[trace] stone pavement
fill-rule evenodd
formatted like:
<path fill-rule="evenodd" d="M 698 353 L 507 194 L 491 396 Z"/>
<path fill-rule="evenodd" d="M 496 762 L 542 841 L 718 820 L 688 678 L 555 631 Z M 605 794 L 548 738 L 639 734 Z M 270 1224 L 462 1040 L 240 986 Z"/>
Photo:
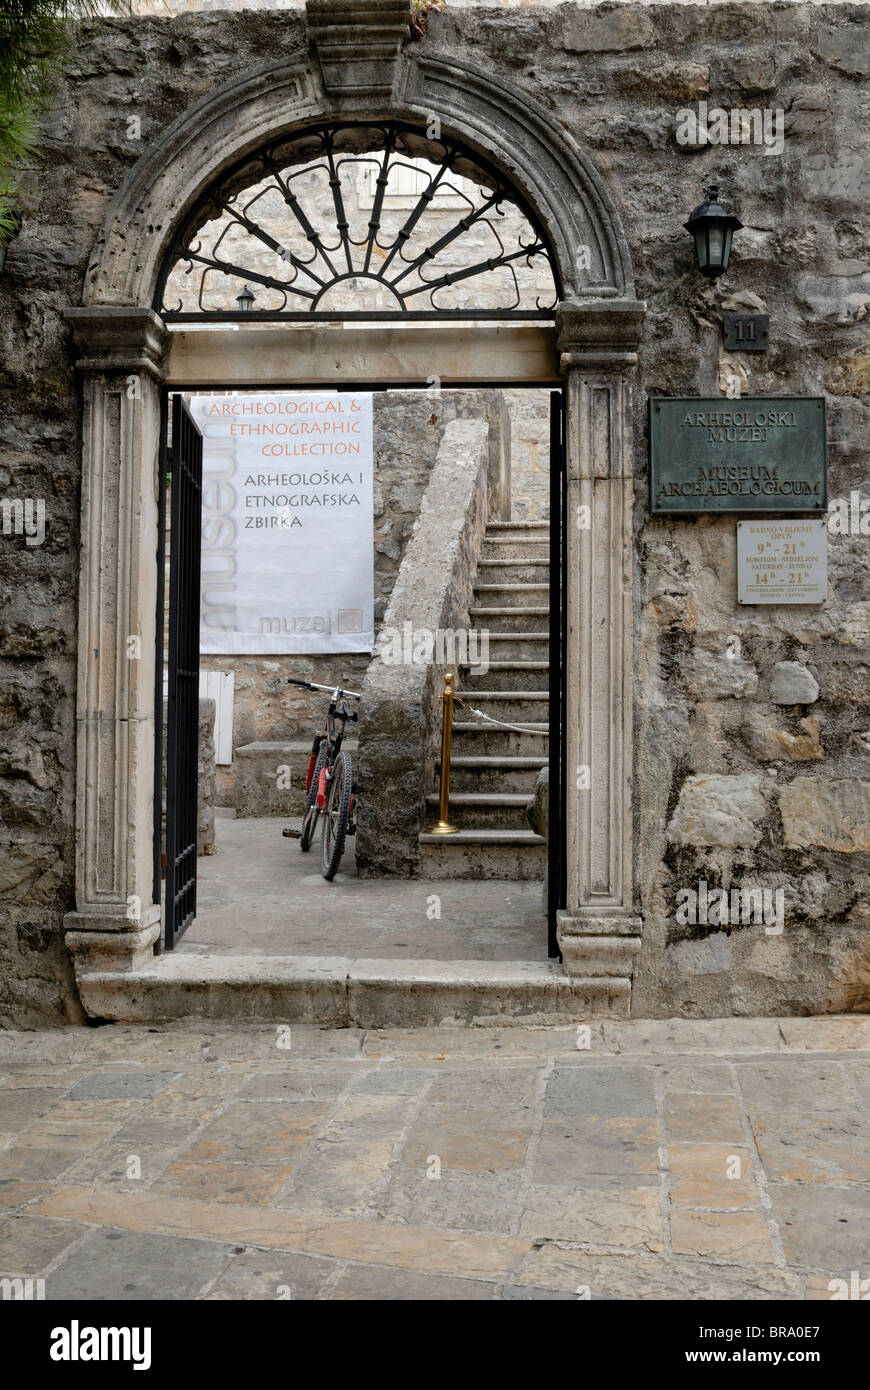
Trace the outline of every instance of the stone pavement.
<path fill-rule="evenodd" d="M 367 958 L 546 962 L 547 958 L 547 923 L 542 907 L 542 883 L 492 880 L 357 879 L 352 840 L 348 842 L 339 875 L 329 884 L 320 873 L 319 838 L 310 853 L 302 854 L 297 842 L 282 838 L 283 826 L 301 826 L 300 817 L 234 819 L 221 815 L 216 820 L 217 853 L 198 860 L 197 914 L 175 954 L 225 954 Z M 437 917 L 433 917 L 432 895 L 438 895 Z"/>
<path fill-rule="evenodd" d="M 101 1027 L 0 1035 L 0 1274 L 44 1278 L 46 1299 L 391 1299 L 829 1299 L 831 1279 L 870 1278 L 870 1016 L 817 1019 L 599 1022 L 583 1028 L 480 1027 L 371 1032 L 298 1026 Z"/>

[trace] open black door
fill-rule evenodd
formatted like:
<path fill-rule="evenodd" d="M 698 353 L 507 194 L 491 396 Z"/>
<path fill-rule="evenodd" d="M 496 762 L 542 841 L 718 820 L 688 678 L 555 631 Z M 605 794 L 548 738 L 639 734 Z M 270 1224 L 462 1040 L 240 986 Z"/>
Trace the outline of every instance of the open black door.
<path fill-rule="evenodd" d="M 566 904 L 566 861 L 565 850 L 566 816 L 565 714 L 566 702 L 564 653 L 566 644 L 566 566 L 567 488 L 564 439 L 564 399 L 562 391 L 553 391 L 550 396 L 550 571 L 549 590 L 550 617 L 549 634 L 549 770 L 547 907 L 549 956 L 554 957 L 560 954 L 557 941 L 557 913 Z"/>
<path fill-rule="evenodd" d="M 196 914 L 200 609 L 202 436 L 180 394 L 172 397 L 171 444 L 167 454 L 170 524 L 170 575 L 169 598 L 167 750 L 166 767 L 165 948 L 172 949 Z"/>

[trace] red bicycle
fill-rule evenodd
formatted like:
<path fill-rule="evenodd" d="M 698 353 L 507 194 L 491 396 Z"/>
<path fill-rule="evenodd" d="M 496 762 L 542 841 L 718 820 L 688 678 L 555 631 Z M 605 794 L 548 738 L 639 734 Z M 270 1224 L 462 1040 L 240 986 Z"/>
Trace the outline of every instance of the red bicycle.
<path fill-rule="evenodd" d="M 358 711 L 352 711 L 347 702 L 348 698 L 361 699 L 360 693 L 290 678 L 287 682 L 309 690 L 329 692 L 331 696 L 324 731 L 314 737 L 306 782 L 306 803 L 301 831 L 284 828 L 283 837 L 300 840 L 300 848 L 304 853 L 310 849 L 318 822 L 322 818 L 321 845 L 321 870 L 325 879 L 331 881 L 337 872 L 344 850 L 346 837 L 355 835 L 357 806 L 350 753 L 341 747 L 346 722 L 358 722 Z"/>

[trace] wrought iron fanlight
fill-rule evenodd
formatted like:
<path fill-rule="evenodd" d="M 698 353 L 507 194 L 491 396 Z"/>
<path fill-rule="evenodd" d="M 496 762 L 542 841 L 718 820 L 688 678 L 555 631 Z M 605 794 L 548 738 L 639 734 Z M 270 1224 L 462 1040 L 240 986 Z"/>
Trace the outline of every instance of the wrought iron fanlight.
<path fill-rule="evenodd" d="M 416 128 L 396 123 L 359 125 L 333 122 L 273 142 L 237 164 L 212 185 L 188 214 L 167 256 L 159 278 L 154 307 L 168 322 L 192 321 L 431 318 L 550 318 L 561 293 L 555 259 L 534 214 L 500 173 L 479 156 L 448 140 L 432 141 Z"/>

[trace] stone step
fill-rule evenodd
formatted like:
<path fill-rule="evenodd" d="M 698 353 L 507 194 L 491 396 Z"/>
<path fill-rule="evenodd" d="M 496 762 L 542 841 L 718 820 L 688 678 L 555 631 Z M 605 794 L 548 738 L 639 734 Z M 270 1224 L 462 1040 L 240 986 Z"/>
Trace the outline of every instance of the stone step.
<path fill-rule="evenodd" d="M 455 792 L 451 789 L 449 804 L 449 822 L 462 829 L 514 829 L 521 830 L 530 829 L 526 811 L 533 793 L 492 792 L 486 793 Z M 439 796 L 435 792 L 427 797 L 430 824 L 438 818 Z"/>
<path fill-rule="evenodd" d="M 478 563 L 478 580 L 487 583 L 537 583 L 548 584 L 550 568 L 547 557 L 531 557 L 527 560 L 513 559 L 481 559 Z"/>
<path fill-rule="evenodd" d="M 451 757 L 451 792 L 488 792 L 523 793 L 530 797 L 533 793 L 539 771 L 549 765 L 546 756 L 460 756 Z M 440 776 L 440 758 L 435 767 L 436 778 Z"/>
<path fill-rule="evenodd" d="M 193 1017 L 230 1022 L 308 1023 L 351 1028 L 426 1027 L 472 1023 L 476 1020 L 514 1022 L 523 1018 L 536 1025 L 587 1021 L 592 1016 L 628 1017 L 629 982 L 608 977 L 568 977 L 557 962 L 502 962 L 271 956 L 216 954 L 205 957 L 178 951 L 162 954 L 140 971 L 102 972 L 89 977 L 85 1004 L 91 1016 L 123 1023 L 160 1023 Z"/>
<path fill-rule="evenodd" d="M 548 635 L 550 612 L 549 606 L 508 607 L 489 604 L 476 604 L 470 608 L 470 617 L 474 627 L 486 629 L 491 632 L 512 633 L 527 633 L 537 631 L 543 636 Z"/>
<path fill-rule="evenodd" d="M 531 830 L 489 829 L 461 829 L 452 835 L 434 835 L 424 832 L 420 834 L 420 876 L 427 879 L 507 879 L 513 881 L 543 880 L 547 860 L 547 842 Z"/>
<path fill-rule="evenodd" d="M 481 690 L 496 692 L 514 691 L 519 693 L 539 691 L 548 685 L 549 661 L 491 661 L 487 670 L 482 673 L 478 668 L 464 668 L 463 681 Z"/>
<path fill-rule="evenodd" d="M 527 632 L 489 632 L 490 652 L 490 659 L 494 661 L 514 661 L 525 658 L 539 661 L 547 658 L 549 650 L 549 633 L 545 631 L 531 631 Z"/>
<path fill-rule="evenodd" d="M 309 740 L 257 741 L 236 747 L 233 751 L 236 795 L 235 807 L 238 818 L 303 815 L 306 798 L 306 781 L 314 735 Z M 290 787 L 279 787 L 278 770 L 282 767 L 289 769 Z M 345 739 L 342 746 L 355 758 L 358 747 L 358 739 Z M 287 781 L 286 774 L 280 781 Z"/>
<path fill-rule="evenodd" d="M 482 689 L 478 690 L 460 690 L 459 694 L 467 704 L 478 707 L 483 713 L 491 717 L 522 725 L 547 723 L 549 708 L 549 693 L 545 690 Z M 456 712 L 462 721 L 473 718 L 460 706 Z"/>
<path fill-rule="evenodd" d="M 549 542 L 550 530 L 549 522 L 529 522 L 518 524 L 492 523 L 485 528 L 484 541 L 491 545 L 507 545 L 515 542 L 528 545 L 535 544 L 546 546 Z"/>
<path fill-rule="evenodd" d="M 548 554 L 549 544 L 549 536 L 542 539 L 502 537 L 485 537 L 482 546 L 481 555 L 482 559 L 501 562 L 512 560 L 524 561 Z"/>
<path fill-rule="evenodd" d="M 491 583 L 475 583 L 474 592 L 476 604 L 507 608 L 526 608 L 530 606 L 539 606 L 547 602 L 549 591 L 549 583 Z"/>
<path fill-rule="evenodd" d="M 472 723 L 461 722 L 453 724 L 453 750 L 457 756 L 483 755 L 504 756 L 546 756 L 548 741 L 546 724 L 541 723 L 538 732 L 520 734 L 491 726 L 481 721 Z"/>
<path fill-rule="evenodd" d="M 545 549 L 535 551 L 533 546 L 529 546 L 528 551 L 516 558 L 511 558 L 504 555 L 502 542 L 495 542 L 496 554 L 489 556 L 482 556 L 478 563 L 486 567 L 503 565 L 514 566 L 529 564 L 538 564 L 549 567 L 549 552 Z"/>

